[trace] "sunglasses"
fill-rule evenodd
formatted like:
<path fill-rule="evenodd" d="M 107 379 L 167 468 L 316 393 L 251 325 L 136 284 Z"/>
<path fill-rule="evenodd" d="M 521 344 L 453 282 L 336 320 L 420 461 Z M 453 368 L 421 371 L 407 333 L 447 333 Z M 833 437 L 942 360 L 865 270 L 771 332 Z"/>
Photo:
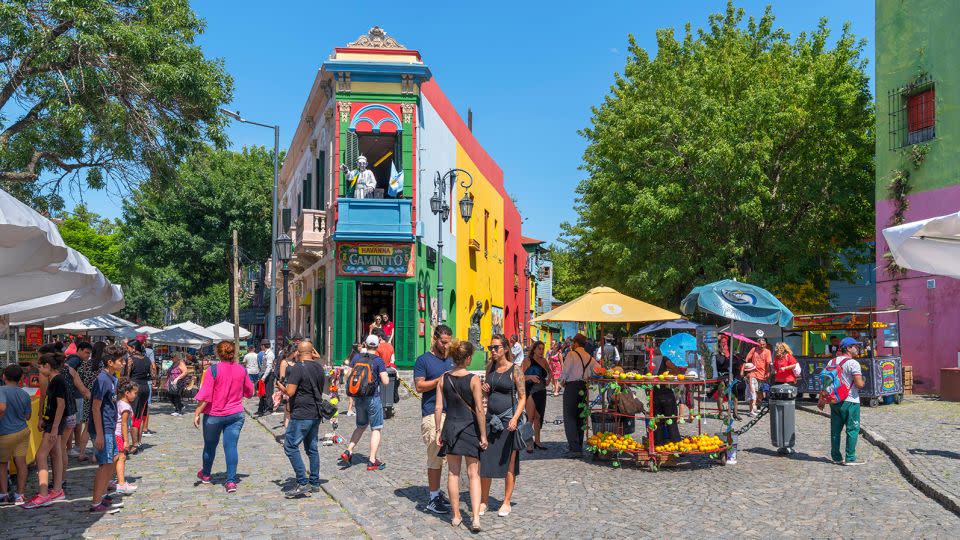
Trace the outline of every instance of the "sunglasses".
<path fill-rule="evenodd" d="M 501 350 L 503 346 L 499 345 L 492 345 L 487 348 L 492 352 L 495 352 Z"/>

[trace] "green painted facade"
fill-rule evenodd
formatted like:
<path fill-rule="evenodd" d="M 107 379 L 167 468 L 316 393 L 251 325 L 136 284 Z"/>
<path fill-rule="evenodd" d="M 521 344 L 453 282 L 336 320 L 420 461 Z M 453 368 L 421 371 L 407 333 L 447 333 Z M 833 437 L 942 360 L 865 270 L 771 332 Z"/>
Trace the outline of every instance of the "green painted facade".
<path fill-rule="evenodd" d="M 876 195 L 878 200 L 889 199 L 888 188 L 891 170 L 904 169 L 910 173 L 910 185 L 914 193 L 960 184 L 960 160 L 956 159 L 960 136 L 960 41 L 957 36 L 960 19 L 960 0 L 876 0 L 876 94 L 877 110 L 876 165 L 877 176 Z M 930 146 L 921 168 L 914 168 L 909 159 L 910 146 L 890 151 L 891 101 L 888 96 L 889 91 L 905 87 L 922 75 L 929 75 L 935 89 L 935 138 L 924 143 Z"/>

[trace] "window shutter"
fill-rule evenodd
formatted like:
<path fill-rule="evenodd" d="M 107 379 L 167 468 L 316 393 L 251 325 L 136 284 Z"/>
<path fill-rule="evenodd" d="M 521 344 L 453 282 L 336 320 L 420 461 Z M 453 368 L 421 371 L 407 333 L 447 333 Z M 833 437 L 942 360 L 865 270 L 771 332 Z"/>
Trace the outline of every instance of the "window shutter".
<path fill-rule="evenodd" d="M 316 348 L 323 354 L 326 348 L 326 290 L 324 286 L 316 289 L 313 297 L 315 329 L 314 335 L 316 339 Z"/>
<path fill-rule="evenodd" d="M 394 317 L 395 325 L 393 342 L 396 350 L 396 361 L 398 368 L 411 368 L 415 360 L 417 328 L 418 322 L 416 308 L 417 303 L 416 294 L 416 282 L 411 280 L 397 282 L 394 306 L 395 310 Z"/>
<path fill-rule="evenodd" d="M 337 280 L 335 288 L 335 332 L 334 363 L 342 363 L 351 350 L 356 334 L 356 285 L 354 281 L 348 280 Z"/>
<path fill-rule="evenodd" d="M 307 173 L 306 177 L 303 181 L 302 192 L 302 209 L 312 209 L 312 177 L 311 173 Z"/>
<path fill-rule="evenodd" d="M 322 150 L 316 160 L 316 169 L 315 173 L 316 181 L 317 203 L 316 209 L 323 210 L 326 208 L 325 175 L 326 168 L 325 165 L 325 152 Z"/>
<path fill-rule="evenodd" d="M 908 131 L 913 132 L 935 126 L 935 89 L 930 89 L 908 97 L 907 110 L 908 108 Z"/>
<path fill-rule="evenodd" d="M 291 220 L 291 209 L 285 207 L 282 211 L 281 218 L 282 232 L 286 233 L 290 229 L 292 221 Z"/>

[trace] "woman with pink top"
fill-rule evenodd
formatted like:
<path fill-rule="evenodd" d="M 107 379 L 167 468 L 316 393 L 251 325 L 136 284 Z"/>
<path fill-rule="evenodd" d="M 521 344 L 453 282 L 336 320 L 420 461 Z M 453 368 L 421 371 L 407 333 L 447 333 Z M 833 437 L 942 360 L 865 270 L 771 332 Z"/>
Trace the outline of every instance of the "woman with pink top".
<path fill-rule="evenodd" d="M 238 438 L 244 422 L 242 398 L 253 397 L 254 388 L 244 366 L 237 363 L 234 358 L 235 348 L 231 341 L 221 341 L 216 348 L 216 354 L 220 361 L 209 368 L 202 378 L 200 389 L 195 398 L 198 402 L 194 420 L 195 427 L 200 429 L 202 416 L 204 446 L 202 456 L 202 469 L 196 474 L 202 484 L 209 484 L 211 480 L 210 474 L 216 451 L 222 433 L 225 458 L 227 468 L 225 489 L 229 493 L 236 492 L 236 471 L 238 460 Z"/>

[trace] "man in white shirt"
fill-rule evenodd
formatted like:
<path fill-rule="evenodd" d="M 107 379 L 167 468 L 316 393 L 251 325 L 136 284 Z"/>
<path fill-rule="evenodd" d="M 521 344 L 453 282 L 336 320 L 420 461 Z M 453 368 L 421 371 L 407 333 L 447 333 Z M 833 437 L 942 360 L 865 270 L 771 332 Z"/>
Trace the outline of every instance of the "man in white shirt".
<path fill-rule="evenodd" d="M 275 356 L 273 351 L 270 346 L 270 341 L 266 339 L 261 341 L 261 351 L 263 355 L 262 368 L 260 372 L 263 379 L 266 391 L 264 396 L 261 396 L 258 406 L 257 414 L 258 416 L 271 413 L 273 408 L 272 399 L 274 380 L 274 374 L 273 367 Z"/>
<path fill-rule="evenodd" d="M 515 365 L 521 365 L 524 359 L 524 351 L 523 346 L 518 336 L 515 333 L 511 338 L 511 344 L 512 342 L 511 350 L 513 361 Z"/>
<path fill-rule="evenodd" d="M 842 385 L 849 388 L 849 393 L 843 402 L 830 404 L 831 430 L 831 457 L 835 463 L 849 466 L 862 465 L 864 462 L 856 460 L 856 447 L 860 430 L 860 402 L 859 389 L 865 385 L 860 364 L 857 358 L 861 344 L 854 337 L 846 337 L 840 342 L 838 356 L 827 365 L 839 365 L 838 376 Z M 844 431 L 846 435 L 845 455 L 840 452 L 840 441 Z"/>
<path fill-rule="evenodd" d="M 596 353 L 598 361 L 605 360 L 607 365 L 619 365 L 621 361 L 620 354 L 615 344 L 615 340 L 613 334 L 607 334 L 605 337 L 605 342 L 602 347 L 598 347 Z"/>
<path fill-rule="evenodd" d="M 568 446 L 568 452 L 564 457 L 578 458 L 582 456 L 585 422 L 580 416 L 581 408 L 586 404 L 588 397 L 586 381 L 593 367 L 594 359 L 585 350 L 586 337 L 579 333 L 573 338 L 572 347 L 565 357 L 560 380 L 564 386 L 562 406 L 565 434 Z"/>
<path fill-rule="evenodd" d="M 243 358 L 243 362 L 246 368 L 247 373 L 252 382 L 255 386 L 260 377 L 260 368 L 258 360 L 258 354 L 253 345 L 249 345 L 246 353 Z"/>

